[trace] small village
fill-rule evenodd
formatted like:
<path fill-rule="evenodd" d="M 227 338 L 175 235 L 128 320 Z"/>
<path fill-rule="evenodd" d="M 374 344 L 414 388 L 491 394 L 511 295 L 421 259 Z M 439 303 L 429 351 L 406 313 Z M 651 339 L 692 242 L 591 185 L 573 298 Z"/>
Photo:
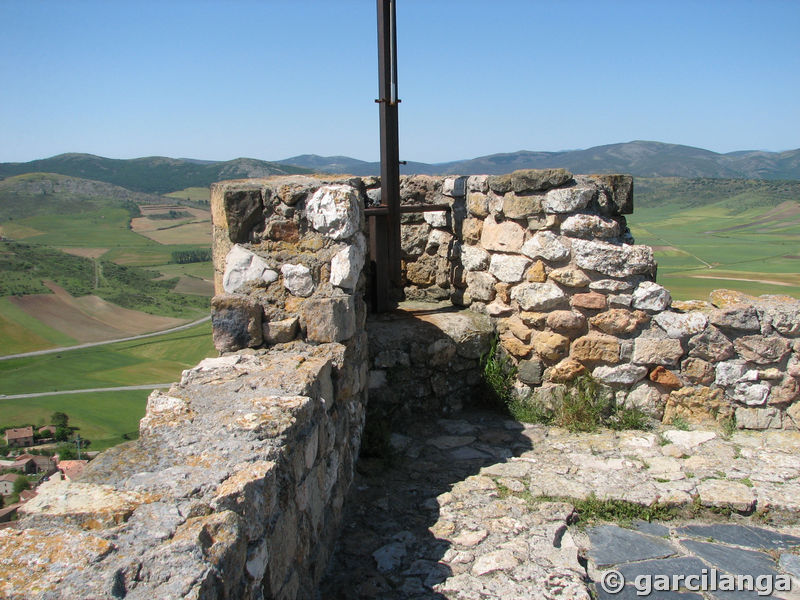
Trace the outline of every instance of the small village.
<path fill-rule="evenodd" d="M 36 427 L 32 425 L 5 428 L 0 446 L 0 530 L 9 527 L 17 518 L 17 510 L 36 495 L 39 486 L 51 481 L 71 481 L 81 473 L 86 465 L 98 452 L 82 450 L 89 443 L 76 434 L 72 440 L 73 429 L 68 427 L 68 415 L 56 411 L 51 417 L 52 423 Z"/>

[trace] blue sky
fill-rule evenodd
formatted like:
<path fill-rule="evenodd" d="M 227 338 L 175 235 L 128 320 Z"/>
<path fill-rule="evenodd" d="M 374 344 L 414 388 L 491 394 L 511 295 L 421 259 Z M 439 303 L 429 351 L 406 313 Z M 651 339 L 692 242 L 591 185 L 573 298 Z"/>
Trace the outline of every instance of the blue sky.
<path fill-rule="evenodd" d="M 800 0 L 662 1 L 398 0 L 401 158 L 437 162 L 519 150 L 562 150 L 642 139 L 698 146 L 720 152 L 749 149 L 784 150 L 800 147 Z M 25 161 L 66 152 L 85 152 L 117 158 L 157 155 L 226 160 L 241 156 L 275 160 L 303 153 L 348 155 L 366 160 L 378 159 L 376 6 L 374 0 L 207 0 L 175 1 L 1 0 L 0 5 L 0 161 Z"/>

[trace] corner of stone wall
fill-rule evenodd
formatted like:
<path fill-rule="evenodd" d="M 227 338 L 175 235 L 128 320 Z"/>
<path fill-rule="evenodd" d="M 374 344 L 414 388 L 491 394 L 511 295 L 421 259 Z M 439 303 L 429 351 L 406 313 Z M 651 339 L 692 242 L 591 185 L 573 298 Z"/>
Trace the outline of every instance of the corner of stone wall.
<path fill-rule="evenodd" d="M 673 303 L 668 291 L 655 282 L 657 268 L 651 247 L 635 245 L 624 215 L 633 213 L 633 178 L 623 175 L 573 175 L 563 169 L 520 170 L 506 175 L 439 178 L 426 176 L 405 177 L 400 188 L 403 202 L 430 204 L 448 202 L 452 210 L 404 215 L 402 234 L 406 298 L 430 301 L 446 299 L 489 316 L 496 322 L 501 349 L 517 368 L 516 394 L 531 401 L 547 403 L 564 392 L 566 385 L 582 373 L 589 373 L 623 405 L 636 406 L 657 419 L 669 422 L 679 417 L 695 423 L 715 423 L 735 417 L 741 429 L 797 428 L 800 408 L 798 382 L 800 302 L 790 298 L 754 298 L 721 293 L 712 296 L 712 303 Z"/>

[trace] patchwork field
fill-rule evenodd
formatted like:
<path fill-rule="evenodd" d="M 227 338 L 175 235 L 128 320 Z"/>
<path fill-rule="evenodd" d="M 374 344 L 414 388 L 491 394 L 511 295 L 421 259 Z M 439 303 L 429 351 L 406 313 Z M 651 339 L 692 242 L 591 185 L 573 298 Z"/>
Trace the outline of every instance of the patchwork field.
<path fill-rule="evenodd" d="M 0 355 L 21 353 L 54 347 L 74 345 L 78 343 L 77 340 L 59 331 L 46 326 L 43 322 L 27 313 L 16 306 L 9 297 L 0 297 Z"/>
<path fill-rule="evenodd" d="M 212 345 L 210 322 L 206 322 L 182 331 L 141 339 L 46 355 L 5 360 L 0 362 L 0 393 L 5 395 L 48 392 L 75 389 L 84 389 L 166 383 L 179 379 L 182 370 L 193 366 L 203 358 L 217 354 Z M 0 407 L 5 408 L 7 400 L 0 398 Z"/>
<path fill-rule="evenodd" d="M 741 208 L 741 198 L 733 201 L 729 199 L 702 206 L 689 206 L 673 203 L 656 206 L 638 205 L 628 221 L 637 243 L 653 245 L 658 262 L 658 281 L 665 285 L 677 299 L 705 299 L 712 289 L 727 288 L 751 294 L 785 294 L 800 298 L 800 226 L 800 204 L 795 201 L 784 201 L 774 206 L 769 205 Z"/>
<path fill-rule="evenodd" d="M 210 188 L 206 187 L 189 187 L 182 190 L 175 191 L 165 195 L 172 198 L 185 199 L 196 202 L 210 203 Z"/>
<path fill-rule="evenodd" d="M 46 286 L 54 293 L 10 297 L 9 302 L 34 319 L 80 343 L 100 341 L 168 329 L 186 323 L 187 320 L 153 315 L 116 306 L 94 295 L 89 295 L 76 298 L 52 282 L 47 282 Z M 0 353 L 10 354 L 15 352 L 0 351 Z"/>

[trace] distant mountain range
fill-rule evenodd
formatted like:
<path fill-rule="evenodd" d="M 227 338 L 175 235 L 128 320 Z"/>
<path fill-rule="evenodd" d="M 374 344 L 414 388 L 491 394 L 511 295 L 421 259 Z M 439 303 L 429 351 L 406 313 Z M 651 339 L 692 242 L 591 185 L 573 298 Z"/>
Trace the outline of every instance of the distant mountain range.
<path fill-rule="evenodd" d="M 163 194 L 191 187 L 207 187 L 213 182 L 222 180 L 288 174 L 308 173 L 312 171 L 302 167 L 245 158 L 222 162 L 209 162 L 190 159 L 177 159 L 162 157 L 149 157 L 125 160 L 106 158 L 89 154 L 68 153 L 49 158 L 22 163 L 0 163 L 0 178 L 35 172 L 52 173 L 109 183 L 134 191 L 153 194 Z"/>
<path fill-rule="evenodd" d="M 401 166 L 401 173 L 436 174 L 503 174 L 517 169 L 563 167 L 574 173 L 593 173 L 608 172 L 625 173 L 640 177 L 725 178 L 768 179 L 800 179 L 800 149 L 783 152 L 743 151 L 721 154 L 706 150 L 687 146 L 646 141 L 634 141 L 579 150 L 556 152 L 521 151 L 486 156 L 465 160 L 433 164 L 411 162 Z M 357 175 L 374 175 L 380 172 L 380 163 L 362 161 L 343 156 L 325 157 L 314 155 L 301 155 L 277 161 L 323 172 L 345 172 Z"/>
<path fill-rule="evenodd" d="M 645 141 L 635 141 L 580 150 L 557 152 L 523 151 L 485 156 L 466 160 L 434 164 L 411 162 L 401 166 L 401 174 L 501 174 L 524 168 L 563 167 L 575 173 L 625 173 L 640 177 L 717 178 L 784 180 L 800 180 L 800 149 L 782 152 L 744 151 L 721 154 L 694 147 Z M 152 194 L 163 194 L 191 187 L 206 187 L 213 182 L 228 179 L 317 172 L 362 175 L 377 175 L 380 171 L 379 163 L 359 160 L 343 156 L 324 157 L 315 155 L 301 155 L 273 162 L 244 158 L 221 162 L 153 157 L 125 160 L 105 158 L 88 154 L 71 153 L 24 163 L 0 163 L 0 178 L 35 172 L 54 173 L 109 183 L 135 191 Z"/>

